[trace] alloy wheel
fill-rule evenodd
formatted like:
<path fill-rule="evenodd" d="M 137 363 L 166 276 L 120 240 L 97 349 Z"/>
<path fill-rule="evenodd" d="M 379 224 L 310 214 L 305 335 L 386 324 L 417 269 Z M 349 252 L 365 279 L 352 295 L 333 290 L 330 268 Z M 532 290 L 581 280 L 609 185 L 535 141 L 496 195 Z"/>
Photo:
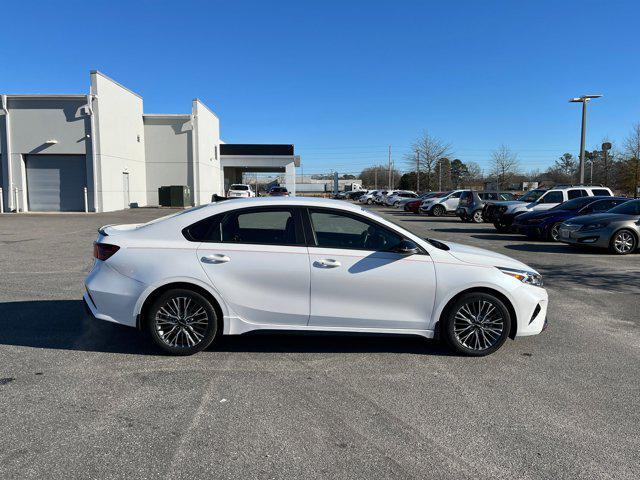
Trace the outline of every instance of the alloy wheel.
<path fill-rule="evenodd" d="M 556 223 L 551 227 L 550 232 L 550 239 L 553 241 L 559 241 L 559 236 L 560 223 Z"/>
<path fill-rule="evenodd" d="M 453 332 L 457 341 L 463 346 L 474 351 L 480 351 L 487 350 L 495 346 L 501 339 L 505 326 L 505 320 L 500 309 L 490 301 L 485 299 L 469 301 L 460 306 L 454 316 Z"/>
<path fill-rule="evenodd" d="M 158 337 L 166 345 L 173 348 L 191 348 L 201 343 L 206 336 L 210 320 L 207 310 L 196 298 L 184 296 L 169 297 L 158 309 L 154 319 L 154 326 Z"/>
<path fill-rule="evenodd" d="M 631 233 L 627 231 L 621 231 L 616 234 L 614 238 L 613 243 L 614 250 L 618 253 L 623 255 L 631 252 L 635 246 L 635 239 Z"/>
<path fill-rule="evenodd" d="M 482 211 L 478 210 L 473 213 L 473 221 L 476 223 L 482 223 L 483 219 Z"/>

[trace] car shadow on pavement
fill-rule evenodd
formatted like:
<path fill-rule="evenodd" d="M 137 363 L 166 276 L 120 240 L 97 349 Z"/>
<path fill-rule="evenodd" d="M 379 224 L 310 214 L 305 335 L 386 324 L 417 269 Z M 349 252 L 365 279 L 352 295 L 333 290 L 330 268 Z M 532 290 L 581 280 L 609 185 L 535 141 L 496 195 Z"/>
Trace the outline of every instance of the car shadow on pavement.
<path fill-rule="evenodd" d="M 582 287 L 595 289 L 612 293 L 620 293 L 624 294 L 637 295 L 638 291 L 638 278 L 640 278 L 640 265 L 636 270 L 626 271 L 603 271 L 598 267 L 592 267 L 585 265 L 576 265 L 564 264 L 562 265 L 546 266 L 540 269 L 547 285 L 556 285 L 569 284 L 573 289 L 577 285 Z M 620 308 L 624 308 L 624 304 L 619 304 Z M 634 310 L 633 315 L 638 314 Z"/>
<path fill-rule="evenodd" d="M 469 235 L 473 238 L 484 240 L 495 240 L 500 241 L 521 240 L 525 238 L 514 234 L 475 234 L 473 235 Z"/>
<path fill-rule="evenodd" d="M 136 329 L 103 321 L 90 319 L 85 312 L 83 302 L 79 300 L 44 300 L 40 301 L 24 301 L 0 303 L 0 344 L 38 348 L 132 354 L 159 354 L 158 350 Z"/>
<path fill-rule="evenodd" d="M 585 253 L 585 249 L 570 246 L 565 244 L 552 242 L 548 242 L 546 243 L 529 243 L 505 245 L 505 248 L 513 250 L 540 253 L 565 253 L 570 254 Z M 593 253 L 598 253 L 596 249 L 590 252 Z"/>
<path fill-rule="evenodd" d="M 485 234 L 489 230 L 486 228 L 466 228 L 434 228 L 433 230 L 434 232 L 451 233 L 463 233 L 474 234 L 472 233 L 481 234 L 479 233 Z"/>
<path fill-rule="evenodd" d="M 7 345 L 49 349 L 144 355 L 163 355 L 162 351 L 158 348 L 141 332 L 134 328 L 89 318 L 85 312 L 83 302 L 79 300 L 42 300 L 9 302 L 0 303 L 0 345 Z M 208 350 L 227 352 L 290 352 L 329 353 L 412 353 L 424 355 L 452 355 L 440 342 L 414 336 L 392 335 L 324 333 L 257 332 L 238 336 L 223 336 Z"/>
<path fill-rule="evenodd" d="M 236 336 L 224 336 L 210 350 L 229 352 L 258 352 L 305 353 L 391 353 L 424 355 L 449 356 L 455 355 L 440 342 L 423 338 L 418 336 L 369 334 L 329 333 L 317 332 L 312 333 L 262 331 Z"/>

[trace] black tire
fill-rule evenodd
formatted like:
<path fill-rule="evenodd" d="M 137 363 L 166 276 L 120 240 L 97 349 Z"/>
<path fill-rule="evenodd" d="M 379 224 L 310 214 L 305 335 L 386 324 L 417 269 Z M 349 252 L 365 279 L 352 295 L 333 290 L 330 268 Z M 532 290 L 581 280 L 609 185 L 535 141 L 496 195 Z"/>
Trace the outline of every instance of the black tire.
<path fill-rule="evenodd" d="M 497 231 L 501 233 L 505 233 L 509 232 L 510 228 L 510 227 L 507 226 L 499 223 L 500 222 L 494 222 L 494 226 Z"/>
<path fill-rule="evenodd" d="M 372 203 L 372 199 L 370 198 L 368 199 L 367 199 L 366 203 L 369 205 L 373 204 Z"/>
<path fill-rule="evenodd" d="M 548 241 L 559 242 L 559 228 L 562 222 L 555 222 L 548 230 L 547 235 L 547 239 Z"/>
<path fill-rule="evenodd" d="M 455 352 L 468 356 L 484 356 L 492 353 L 499 349 L 509 336 L 511 325 L 511 317 L 507 308 L 501 300 L 491 293 L 471 293 L 464 294 L 448 307 L 443 317 L 441 330 L 443 339 Z M 469 318 L 468 322 L 463 318 Z"/>
<path fill-rule="evenodd" d="M 609 243 L 609 248 L 610 252 L 619 255 L 626 255 L 635 251 L 638 246 L 638 239 L 632 231 L 628 229 L 621 229 L 614 233 Z"/>
<path fill-rule="evenodd" d="M 431 215 L 435 217 L 439 217 L 443 216 L 446 212 L 444 207 L 441 205 L 436 205 L 432 208 L 431 213 Z"/>
<path fill-rule="evenodd" d="M 483 218 L 482 210 L 477 210 L 472 213 L 471 220 L 474 223 L 483 223 L 484 219 Z"/>
<path fill-rule="evenodd" d="M 147 312 L 146 324 L 148 332 L 156 345 L 169 354 L 181 356 L 192 355 L 207 348 L 214 340 L 218 332 L 219 319 L 215 310 L 207 298 L 194 291 L 186 289 L 173 289 L 165 292 L 157 298 Z M 170 333 L 176 329 L 180 329 L 174 334 Z M 188 322 L 191 315 L 192 322 Z"/>
<path fill-rule="evenodd" d="M 397 201 L 395 202 L 394 202 L 393 206 L 394 208 L 398 208 L 399 207 L 399 203 L 401 202 Z"/>

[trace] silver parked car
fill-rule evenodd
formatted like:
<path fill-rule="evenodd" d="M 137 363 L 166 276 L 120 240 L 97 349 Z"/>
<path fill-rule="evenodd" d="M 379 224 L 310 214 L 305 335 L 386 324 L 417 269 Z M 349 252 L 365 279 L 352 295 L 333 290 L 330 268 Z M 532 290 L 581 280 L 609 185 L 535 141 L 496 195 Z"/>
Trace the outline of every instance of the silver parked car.
<path fill-rule="evenodd" d="M 559 241 L 570 244 L 579 245 L 585 245 L 604 248 L 608 248 L 612 253 L 623 255 L 631 253 L 638 249 L 640 241 L 640 200 L 632 200 L 621 204 L 603 213 L 574 218 L 562 223 L 559 229 Z"/>

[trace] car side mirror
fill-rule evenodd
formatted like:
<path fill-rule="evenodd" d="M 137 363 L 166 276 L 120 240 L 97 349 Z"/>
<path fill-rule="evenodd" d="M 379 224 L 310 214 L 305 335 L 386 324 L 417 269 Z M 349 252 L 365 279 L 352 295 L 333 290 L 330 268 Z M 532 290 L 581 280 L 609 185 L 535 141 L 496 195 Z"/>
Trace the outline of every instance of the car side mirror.
<path fill-rule="evenodd" d="M 393 251 L 405 255 L 411 255 L 419 253 L 419 246 L 412 241 L 407 239 L 403 239 L 396 247 Z"/>

